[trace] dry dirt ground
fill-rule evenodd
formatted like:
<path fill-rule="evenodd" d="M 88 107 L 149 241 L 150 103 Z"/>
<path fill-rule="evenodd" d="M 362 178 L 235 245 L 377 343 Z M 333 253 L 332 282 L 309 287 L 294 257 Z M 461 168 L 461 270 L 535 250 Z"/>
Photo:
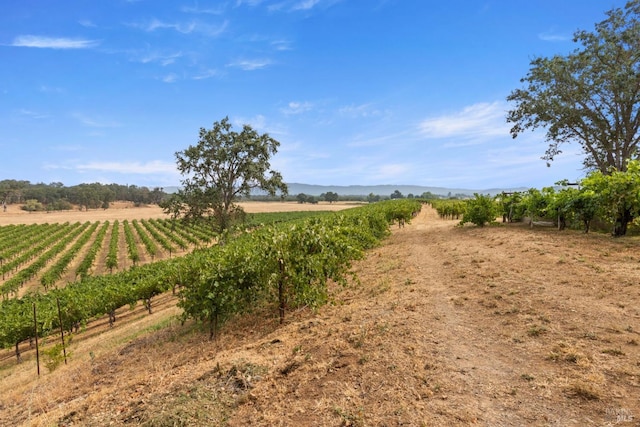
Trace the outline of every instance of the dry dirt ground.
<path fill-rule="evenodd" d="M 33 224 L 75 222 L 115 220 L 125 220 L 156 218 L 169 218 L 157 205 L 134 207 L 133 203 L 125 202 L 112 202 L 110 209 L 100 209 L 85 211 L 76 210 L 45 212 L 28 212 L 21 209 L 19 205 L 9 205 L 6 212 L 0 210 L 0 226 L 12 224 Z M 285 212 L 307 210 L 311 211 L 320 210 L 339 210 L 358 205 L 357 203 L 339 202 L 330 204 L 325 202 L 321 202 L 317 204 L 300 204 L 296 202 L 243 202 L 239 204 L 249 213 L 268 212 Z"/>
<path fill-rule="evenodd" d="M 359 279 L 345 288 L 333 288 L 334 301 L 316 312 L 301 310 L 289 316 L 284 326 L 277 325 L 275 310 L 228 323 L 215 343 L 191 324 L 180 325 L 171 295 L 164 296 L 152 315 L 124 309 L 115 327 L 98 335 L 99 326 L 73 338 L 71 362 L 35 379 L 35 357 L 27 353 L 21 365 L 2 363 L 0 371 L 0 425 L 87 426 L 122 425 L 171 426 L 185 425 L 272 426 L 440 426 L 463 425 L 502 426 L 640 426 L 640 258 L 637 238 L 613 239 L 606 235 L 529 228 L 522 225 L 456 228 L 456 221 L 439 220 L 433 210 L 427 207 L 405 228 L 393 230 L 392 236 L 353 265 Z"/>

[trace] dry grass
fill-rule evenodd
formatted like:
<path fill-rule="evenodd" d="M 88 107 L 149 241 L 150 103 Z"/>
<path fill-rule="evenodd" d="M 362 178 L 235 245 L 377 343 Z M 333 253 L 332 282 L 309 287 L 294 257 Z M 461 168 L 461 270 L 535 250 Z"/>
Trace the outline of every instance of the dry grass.
<path fill-rule="evenodd" d="M 209 342 L 194 324 L 179 325 L 171 298 L 167 296 L 151 316 L 135 310 L 110 329 L 103 324 L 75 337 L 72 362 L 36 379 L 33 352 L 21 366 L 5 360 L 0 371 L 0 425 L 126 425 L 171 426 L 177 425 L 280 426 L 486 425 L 493 426 L 550 425 L 634 425 L 640 415 L 640 347 L 639 271 L 636 238 L 611 239 L 607 236 L 518 227 L 457 228 L 454 221 L 440 221 L 432 210 L 426 208 L 413 223 L 395 233 L 354 267 L 360 282 L 332 290 L 335 302 L 315 312 L 303 310 L 293 314 L 282 327 L 278 325 L 274 310 L 228 324 L 216 342 Z"/>
<path fill-rule="evenodd" d="M 62 223 L 68 221 L 72 223 L 76 222 L 113 220 L 117 219 L 121 221 L 125 220 L 157 218 L 169 218 L 157 205 L 135 207 L 131 202 L 114 202 L 109 209 L 99 209 L 87 211 L 72 210 L 68 211 L 40 212 L 28 212 L 20 209 L 19 205 L 9 205 L 7 212 L 0 212 L 0 225 L 22 224 Z M 296 202 L 243 202 L 239 204 L 249 213 L 273 212 L 310 211 L 326 210 L 335 211 L 356 206 L 360 203 L 350 202 L 338 202 L 334 203 L 320 202 L 316 204 L 300 204 Z"/>

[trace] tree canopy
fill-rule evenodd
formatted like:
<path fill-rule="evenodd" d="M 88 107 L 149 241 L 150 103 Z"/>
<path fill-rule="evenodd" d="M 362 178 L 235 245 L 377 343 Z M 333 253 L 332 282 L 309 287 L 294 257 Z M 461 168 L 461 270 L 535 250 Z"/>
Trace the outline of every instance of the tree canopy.
<path fill-rule="evenodd" d="M 244 125 L 240 132 L 233 131 L 229 118 L 214 123 L 211 129 L 200 128 L 199 141 L 186 149 L 175 153 L 178 169 L 185 178 L 181 181 L 182 187 L 173 199 L 164 203 L 165 211 L 176 216 L 180 215 L 190 218 L 212 218 L 220 231 L 226 230 L 234 217 L 243 211 L 235 202 L 241 196 L 249 196 L 253 190 L 262 190 L 273 196 L 278 192 L 286 196 L 287 188 L 280 173 L 271 169 L 270 158 L 276 153 L 280 143 L 266 134 L 260 134 L 249 125 Z"/>
<path fill-rule="evenodd" d="M 640 11 L 640 0 L 628 1 L 624 9 L 616 8 L 607 12 L 605 20 L 595 25 L 595 32 L 576 31 L 573 41 L 581 46 L 566 56 L 557 55 L 550 58 L 542 57 L 533 60 L 527 76 L 520 81 L 526 86 L 513 91 L 506 100 L 515 103 L 515 108 L 507 113 L 507 121 L 512 124 L 511 134 L 515 138 L 526 130 L 544 128 L 549 145 L 543 158 L 549 163 L 562 152 L 561 145 L 572 142 L 580 144 L 585 155 L 584 164 L 587 169 L 600 171 L 606 175 L 613 169 L 624 172 L 629 159 L 637 158 L 637 150 L 640 139 L 638 132 L 640 124 Z"/>

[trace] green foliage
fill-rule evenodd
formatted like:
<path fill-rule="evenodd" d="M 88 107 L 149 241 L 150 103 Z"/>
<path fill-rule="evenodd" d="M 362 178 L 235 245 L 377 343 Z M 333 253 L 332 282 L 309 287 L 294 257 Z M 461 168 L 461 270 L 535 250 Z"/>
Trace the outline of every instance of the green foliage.
<path fill-rule="evenodd" d="M 470 199 L 466 201 L 467 206 L 460 224 L 471 223 L 481 227 L 488 223 L 496 222 L 495 220 L 498 215 L 498 208 L 491 196 L 478 194 L 474 194 L 474 199 Z"/>
<path fill-rule="evenodd" d="M 285 310 L 299 306 L 318 307 L 328 301 L 327 280 L 342 282 L 348 277 L 351 262 L 363 255 L 363 251 L 374 246 L 389 233 L 389 225 L 394 218 L 401 218 L 408 223 L 421 206 L 417 200 L 404 199 L 377 203 L 336 213 L 330 213 L 269 225 L 238 235 L 221 245 L 198 249 L 182 257 L 134 267 L 114 274 L 98 276 L 87 276 L 62 288 L 54 289 L 45 294 L 28 294 L 20 298 L 6 299 L 0 302 L 0 347 L 9 348 L 34 336 L 33 305 L 37 307 L 38 317 L 37 334 L 42 337 L 59 331 L 60 326 L 68 332 L 98 316 L 108 315 L 111 325 L 115 320 L 116 309 L 142 301 L 150 312 L 153 297 L 170 289 L 180 288 L 179 296 L 185 319 L 194 319 L 208 324 L 213 338 L 220 325 L 237 315 L 261 306 L 276 307 L 283 319 Z M 58 317 L 57 305 L 59 299 L 62 315 L 62 326 Z M 82 233 L 79 223 L 73 229 L 76 237 Z M 119 228 L 114 224 L 112 236 Z"/>
<path fill-rule="evenodd" d="M 127 249 L 129 258 L 134 266 L 140 261 L 140 257 L 134 233 L 132 227 L 127 219 L 123 221 L 123 226 L 126 244 L 127 244 Z"/>
<path fill-rule="evenodd" d="M 504 193 L 497 195 L 495 199 L 496 201 L 499 215 L 502 215 L 503 222 L 513 222 L 520 221 L 524 216 L 525 207 L 522 203 L 522 193 L 518 192 L 508 194 Z"/>
<path fill-rule="evenodd" d="M 587 168 L 599 170 L 606 175 L 612 167 L 621 172 L 625 170 L 627 161 L 635 156 L 638 148 L 640 123 L 640 92 L 638 88 L 638 68 L 640 64 L 640 51 L 636 45 L 640 37 L 640 0 L 632 0 L 627 3 L 624 9 L 614 9 L 608 12 L 605 20 L 597 24 L 594 32 L 578 31 L 574 34 L 574 40 L 582 46 L 566 56 L 540 57 L 533 60 L 528 74 L 522 80 L 527 86 L 512 92 L 506 100 L 515 103 L 515 108 L 508 113 L 507 121 L 513 124 L 511 131 L 514 138 L 528 129 L 544 128 L 549 146 L 543 158 L 549 162 L 561 153 L 561 144 L 578 142 L 586 155 L 584 163 Z"/>
<path fill-rule="evenodd" d="M 60 366 L 65 360 L 65 352 L 62 343 L 58 343 L 45 350 L 41 350 L 44 360 L 44 364 L 47 369 L 52 372 Z M 71 353 L 67 352 L 66 355 L 67 358 L 71 356 Z M 65 340 L 67 345 L 70 341 L 66 339 Z"/>
<path fill-rule="evenodd" d="M 441 219 L 460 219 L 463 215 L 466 210 L 467 205 L 464 201 L 448 199 L 433 199 L 429 201 L 429 202 L 433 208 L 435 208 L 438 214 Z"/>
<path fill-rule="evenodd" d="M 44 210 L 44 205 L 35 199 L 28 199 L 22 207 L 23 210 L 31 212 L 42 211 Z"/>
<path fill-rule="evenodd" d="M 390 196 L 390 199 L 400 199 L 404 198 L 404 196 L 399 190 L 395 190 Z"/>
<path fill-rule="evenodd" d="M 625 170 L 611 170 L 606 174 L 599 171 L 595 171 L 582 181 L 582 187 L 592 195 L 589 202 L 599 199 L 600 212 L 613 224 L 612 235 L 617 236 L 622 236 L 626 234 L 628 226 L 640 213 L 640 162 L 636 160 L 629 160 L 625 166 Z"/>
<path fill-rule="evenodd" d="M 334 192 L 329 191 L 320 195 L 320 198 L 330 203 L 331 203 L 335 202 L 339 200 L 339 196 L 338 194 Z"/>
<path fill-rule="evenodd" d="M 115 220 L 112 227 L 111 234 L 108 251 L 105 262 L 106 266 L 111 272 L 118 267 L 118 257 L 119 235 L 119 221 Z"/>
<path fill-rule="evenodd" d="M 577 220 L 581 221 L 584 227 L 584 232 L 588 233 L 590 229 L 590 225 L 592 221 L 596 216 L 600 208 L 600 203 L 599 196 L 592 190 L 588 188 L 572 193 L 572 197 L 570 197 L 567 203 L 568 209 L 573 212 Z"/>
<path fill-rule="evenodd" d="M 248 125 L 244 125 L 241 132 L 234 132 L 227 116 L 219 122 L 215 122 L 210 130 L 200 128 L 198 144 L 176 153 L 177 167 L 181 174 L 186 177 L 182 182 L 182 189 L 163 206 L 164 210 L 176 217 L 181 215 L 187 218 L 199 218 L 208 217 L 213 218 L 219 232 L 227 230 L 233 221 L 241 215 L 242 209 L 234 202 L 241 196 L 250 196 L 251 192 L 259 189 L 273 196 L 278 192 L 286 196 L 287 187 L 279 173 L 271 169 L 269 159 L 276 153 L 280 143 L 266 134 L 260 134 Z"/>
<path fill-rule="evenodd" d="M 367 197 L 367 202 L 369 203 L 373 203 L 377 202 L 381 200 L 381 197 L 372 193 L 370 193 Z"/>
<path fill-rule="evenodd" d="M 105 221 L 100 228 L 94 240 L 86 254 L 76 270 L 76 277 L 84 278 L 89 275 L 89 271 L 95 260 L 99 251 L 101 250 L 104 239 L 107 231 L 109 227 L 109 221 Z"/>

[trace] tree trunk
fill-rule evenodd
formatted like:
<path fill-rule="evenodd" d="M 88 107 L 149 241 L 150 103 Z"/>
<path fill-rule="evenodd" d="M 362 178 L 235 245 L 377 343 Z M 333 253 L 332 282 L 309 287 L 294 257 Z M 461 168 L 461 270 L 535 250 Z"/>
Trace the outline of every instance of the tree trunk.
<path fill-rule="evenodd" d="M 216 339 L 217 337 L 218 317 L 218 313 L 214 314 L 210 320 L 210 330 L 209 339 L 210 341 Z"/>
<path fill-rule="evenodd" d="M 561 231 L 566 229 L 566 219 L 564 215 L 559 215 L 558 218 L 558 230 Z"/>
<path fill-rule="evenodd" d="M 633 216 L 630 209 L 625 209 L 622 213 L 618 213 L 618 215 L 615 221 L 614 228 L 612 234 L 615 237 L 620 237 L 626 235 L 628 224 L 633 220 Z"/>

